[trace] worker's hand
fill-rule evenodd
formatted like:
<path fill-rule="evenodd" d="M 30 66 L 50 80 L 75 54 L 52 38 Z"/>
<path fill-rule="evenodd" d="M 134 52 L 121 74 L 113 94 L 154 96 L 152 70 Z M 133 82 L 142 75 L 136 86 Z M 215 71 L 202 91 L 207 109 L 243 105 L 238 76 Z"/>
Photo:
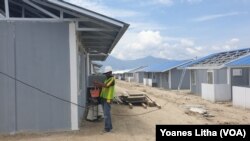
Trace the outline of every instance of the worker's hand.
<path fill-rule="evenodd" d="M 106 100 L 108 101 L 106 102 L 110 104 L 111 102 L 111 100 Z"/>
<path fill-rule="evenodd" d="M 99 83 L 98 82 L 94 80 L 93 83 L 95 86 L 99 86 Z"/>

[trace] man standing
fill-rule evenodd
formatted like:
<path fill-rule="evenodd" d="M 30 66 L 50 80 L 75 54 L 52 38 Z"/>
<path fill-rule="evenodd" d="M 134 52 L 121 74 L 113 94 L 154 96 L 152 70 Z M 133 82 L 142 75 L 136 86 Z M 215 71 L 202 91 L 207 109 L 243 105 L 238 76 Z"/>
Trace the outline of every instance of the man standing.
<path fill-rule="evenodd" d="M 112 74 L 112 69 L 109 65 L 107 68 L 106 66 L 104 70 L 104 74 L 106 77 L 104 83 L 102 83 L 94 81 L 94 84 L 97 86 L 102 87 L 102 90 L 100 95 L 101 101 L 103 107 L 104 115 L 105 125 L 103 133 L 109 132 L 111 131 L 113 127 L 112 126 L 111 115 L 110 111 L 111 109 L 111 105 L 114 95 L 115 79 L 113 75 Z"/>

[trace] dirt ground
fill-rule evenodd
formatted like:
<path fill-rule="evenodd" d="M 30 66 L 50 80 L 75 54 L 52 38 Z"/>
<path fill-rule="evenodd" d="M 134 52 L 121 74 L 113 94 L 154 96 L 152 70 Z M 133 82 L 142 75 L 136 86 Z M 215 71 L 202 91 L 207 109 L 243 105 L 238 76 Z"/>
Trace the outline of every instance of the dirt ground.
<path fill-rule="evenodd" d="M 250 110 L 240 108 L 232 107 L 232 103 L 214 103 L 200 99 L 201 97 L 192 95 L 185 91 L 180 91 L 182 92 L 164 90 L 145 86 L 133 83 L 129 83 L 122 81 L 117 81 L 116 90 L 116 94 L 120 95 L 126 91 L 140 91 L 147 94 L 158 103 L 162 106 L 161 110 L 156 107 L 149 107 L 145 109 L 141 106 L 136 106 L 131 109 L 126 105 L 120 105 L 116 104 L 112 105 L 112 111 L 113 129 L 112 133 L 100 134 L 100 132 L 103 128 L 103 121 L 93 122 L 83 121 L 80 131 L 55 133 L 47 133 L 29 134 L 25 133 L 12 136 L 6 135 L 1 135 L 0 140 L 19 141 L 68 141 L 72 140 L 76 141 L 80 141 L 84 140 L 89 141 L 101 141 L 105 140 L 112 141 L 155 141 L 155 125 L 158 124 L 250 124 Z M 191 107 L 200 107 L 207 111 L 207 115 L 192 112 L 188 109 Z"/>

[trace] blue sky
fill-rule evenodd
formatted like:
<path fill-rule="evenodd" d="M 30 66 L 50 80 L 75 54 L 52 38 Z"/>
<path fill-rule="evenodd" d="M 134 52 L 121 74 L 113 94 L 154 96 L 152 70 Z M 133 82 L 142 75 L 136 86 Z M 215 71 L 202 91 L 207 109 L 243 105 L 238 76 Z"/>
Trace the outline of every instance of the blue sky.
<path fill-rule="evenodd" d="M 250 47 L 250 0 L 66 0 L 86 8 L 120 20 L 130 24 L 130 28 L 129 29 L 113 51 L 111 55 L 121 59 L 136 59 L 151 55 L 157 57 L 171 59 L 185 59 L 204 56 L 205 55 L 216 52 Z"/>

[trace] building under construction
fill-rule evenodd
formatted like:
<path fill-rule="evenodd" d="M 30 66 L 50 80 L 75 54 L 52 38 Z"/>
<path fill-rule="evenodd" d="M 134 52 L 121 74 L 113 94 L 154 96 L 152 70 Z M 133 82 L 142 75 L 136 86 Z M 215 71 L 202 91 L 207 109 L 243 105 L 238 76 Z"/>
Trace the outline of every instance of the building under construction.
<path fill-rule="evenodd" d="M 205 99 L 212 101 L 232 101 L 232 86 L 250 86 L 249 80 L 250 71 L 248 66 L 238 66 L 238 68 L 233 65 L 232 66 L 229 64 L 233 64 L 243 58 L 250 55 L 250 49 L 249 48 L 224 52 L 212 54 L 197 60 L 187 65 L 187 69 L 191 70 L 191 92 L 197 95 L 201 95 Z"/>
<path fill-rule="evenodd" d="M 12 133 L 30 131 L 34 132 L 43 131 L 55 131 L 78 130 L 85 109 L 81 108 L 75 105 L 86 106 L 86 94 L 88 83 L 88 77 L 91 72 L 91 61 L 104 61 L 128 28 L 128 24 L 66 2 L 61 0 L 0 0 L 0 133 Z"/>

